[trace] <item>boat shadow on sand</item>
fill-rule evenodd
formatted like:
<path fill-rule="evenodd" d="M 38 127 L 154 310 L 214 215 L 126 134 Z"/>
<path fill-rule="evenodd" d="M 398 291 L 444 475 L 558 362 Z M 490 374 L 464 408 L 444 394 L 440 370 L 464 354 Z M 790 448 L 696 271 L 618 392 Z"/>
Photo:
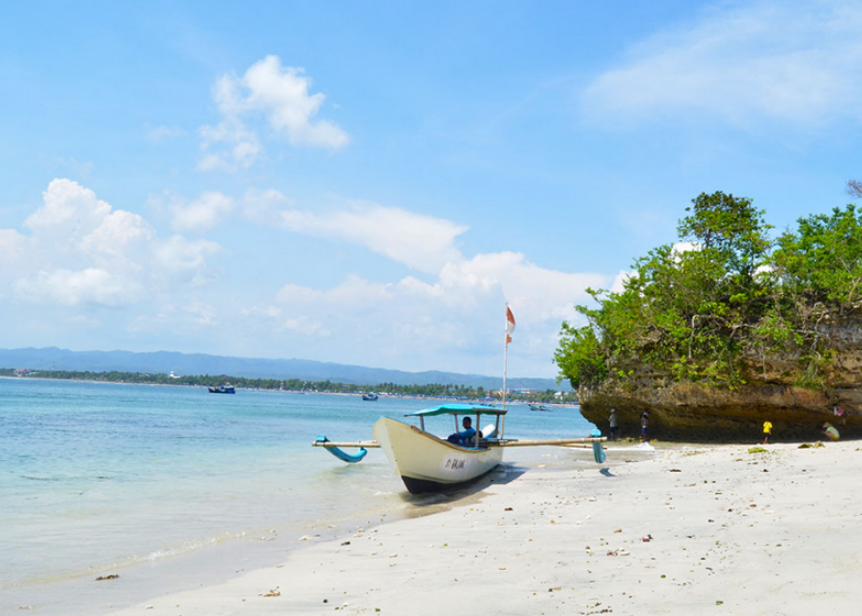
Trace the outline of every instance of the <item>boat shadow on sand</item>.
<path fill-rule="evenodd" d="M 435 506 L 445 503 L 451 503 L 477 496 L 481 496 L 481 492 L 492 485 L 505 485 L 519 478 L 531 469 L 511 463 L 502 463 L 491 471 L 469 482 L 437 491 L 421 494 L 412 494 L 405 490 L 398 494 L 404 502 L 419 507 Z"/>

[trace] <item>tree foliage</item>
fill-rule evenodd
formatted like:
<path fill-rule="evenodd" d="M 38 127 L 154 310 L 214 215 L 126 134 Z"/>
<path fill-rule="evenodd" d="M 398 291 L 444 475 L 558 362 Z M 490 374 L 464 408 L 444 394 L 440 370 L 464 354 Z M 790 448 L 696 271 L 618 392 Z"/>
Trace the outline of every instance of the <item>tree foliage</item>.
<path fill-rule="evenodd" d="M 590 291 L 598 307 L 576 307 L 589 323 L 580 329 L 565 321 L 555 357 L 561 376 L 576 386 L 597 384 L 609 378 L 624 380 L 642 369 L 663 372 L 676 379 L 737 388 L 764 370 L 768 358 L 792 356 L 798 366 L 797 385 L 818 386 L 822 367 L 829 362 L 834 349 L 823 323 L 827 317 L 852 315 L 862 304 L 862 218 L 852 206 L 798 220 L 798 230 L 785 232 L 773 243 L 762 211 L 753 207 L 751 200 L 718 192 L 698 195 L 678 226 L 678 244 L 660 246 L 635 262 L 633 272 L 620 292 Z"/>

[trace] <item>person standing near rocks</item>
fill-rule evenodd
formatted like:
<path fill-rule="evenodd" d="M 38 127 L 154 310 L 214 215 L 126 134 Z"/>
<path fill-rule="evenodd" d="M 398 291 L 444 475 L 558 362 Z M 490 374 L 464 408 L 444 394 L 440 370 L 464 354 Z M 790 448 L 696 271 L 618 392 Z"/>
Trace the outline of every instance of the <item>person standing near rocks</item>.
<path fill-rule="evenodd" d="M 842 420 L 842 424 L 846 426 L 846 412 L 844 408 L 840 406 L 835 405 L 833 408 L 833 414 Z"/>
<path fill-rule="evenodd" d="M 647 433 L 650 422 L 648 412 L 644 411 L 641 416 L 641 429 L 642 427 L 641 441 L 645 442 L 648 441 L 648 435 Z"/>
<path fill-rule="evenodd" d="M 763 433 L 764 437 L 763 444 L 768 444 L 768 441 L 771 434 L 772 426 L 773 426 L 771 422 L 767 420 L 763 424 Z"/>
<path fill-rule="evenodd" d="M 612 408 L 610 412 L 609 420 L 610 434 L 610 440 L 615 441 L 619 429 L 618 418 L 616 410 Z"/>

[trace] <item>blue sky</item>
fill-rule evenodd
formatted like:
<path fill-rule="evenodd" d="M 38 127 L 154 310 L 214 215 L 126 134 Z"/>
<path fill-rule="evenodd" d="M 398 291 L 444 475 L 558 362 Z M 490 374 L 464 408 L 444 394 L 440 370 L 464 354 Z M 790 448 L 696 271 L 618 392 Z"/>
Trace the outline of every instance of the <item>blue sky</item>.
<path fill-rule="evenodd" d="M 552 356 L 562 319 L 577 319 L 572 306 L 588 301 L 584 288 L 613 288 L 639 255 L 676 239 L 676 225 L 694 196 L 718 190 L 753 199 L 779 231 L 802 217 L 849 203 L 845 181 L 862 177 L 859 140 L 862 102 L 862 3 L 837 1 L 653 2 L 85 2 L 3 3 L 0 11 L 0 347 L 58 346 L 75 350 L 168 350 L 254 357 L 291 357 L 410 370 L 434 369 L 487 374 L 501 373 L 505 302 L 509 302 L 518 323 L 509 355 L 510 374 L 554 377 Z"/>

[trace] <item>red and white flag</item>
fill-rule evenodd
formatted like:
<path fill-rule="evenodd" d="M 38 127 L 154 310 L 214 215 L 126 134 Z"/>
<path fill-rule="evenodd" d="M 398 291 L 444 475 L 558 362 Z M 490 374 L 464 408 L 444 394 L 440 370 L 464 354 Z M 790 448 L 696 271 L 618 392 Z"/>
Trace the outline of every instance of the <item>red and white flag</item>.
<path fill-rule="evenodd" d="M 515 319 L 511 310 L 507 304 L 506 309 L 506 316 L 507 320 L 506 329 L 506 345 L 512 341 L 511 335 L 514 331 L 516 326 Z"/>

